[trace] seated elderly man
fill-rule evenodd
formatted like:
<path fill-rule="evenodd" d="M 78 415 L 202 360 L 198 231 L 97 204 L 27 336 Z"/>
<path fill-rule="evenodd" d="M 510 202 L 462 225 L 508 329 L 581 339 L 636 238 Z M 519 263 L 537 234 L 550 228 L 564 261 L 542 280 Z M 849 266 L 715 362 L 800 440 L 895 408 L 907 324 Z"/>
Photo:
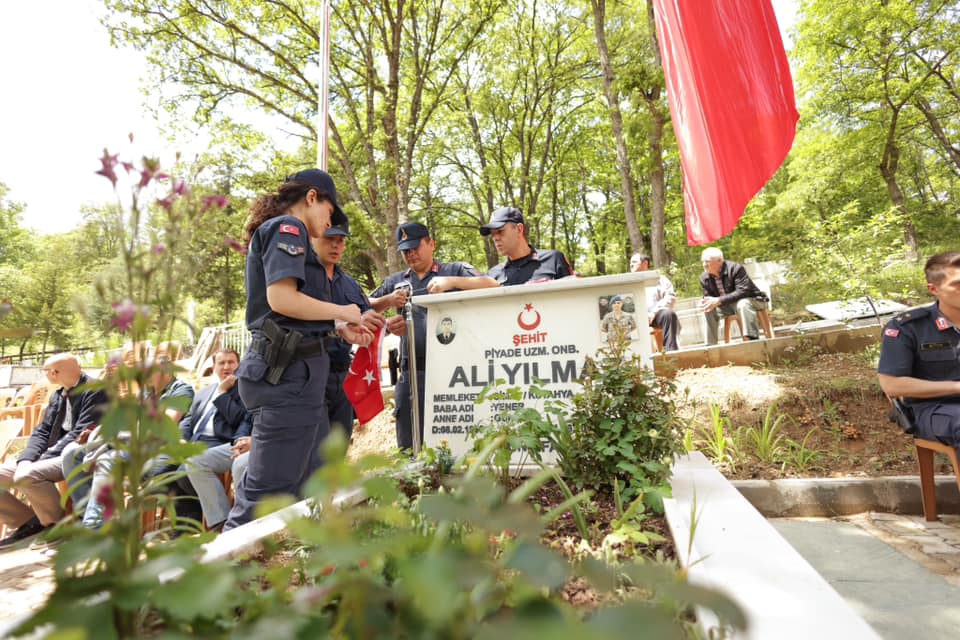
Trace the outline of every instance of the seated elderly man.
<path fill-rule="evenodd" d="M 63 353 L 51 357 L 44 363 L 43 370 L 50 383 L 62 387 L 51 397 L 42 421 L 33 432 L 18 460 L 0 466 L 0 521 L 16 530 L 0 542 L 1 549 L 40 533 L 50 527 L 64 515 L 55 483 L 64 480 L 60 458 L 64 448 L 75 440 L 80 434 L 98 423 L 107 402 L 105 391 L 83 388 L 94 379 L 82 372 L 78 358 L 74 355 Z M 16 498 L 11 491 L 11 482 L 26 498 L 29 505 Z"/>
<path fill-rule="evenodd" d="M 74 443 L 63 455 L 63 476 L 69 478 L 73 488 L 75 504 L 79 503 L 78 496 L 85 495 L 87 499 L 83 512 L 82 523 L 87 527 L 96 529 L 102 525 L 105 506 L 100 499 L 103 489 L 110 485 L 113 465 L 118 458 L 128 454 L 110 448 L 106 443 L 95 448 Z M 176 378 L 168 361 L 159 361 L 144 393 L 147 398 L 156 397 L 160 402 L 174 398 L 188 398 L 191 402 L 195 394 L 192 386 Z M 159 456 L 148 474 L 152 476 L 177 469 L 166 456 Z M 185 413 L 173 407 L 168 407 L 164 413 L 173 420 L 179 422 Z M 81 464 L 87 469 L 86 473 L 74 472 Z M 154 363 L 146 363 L 147 368 L 152 367 Z M 91 440 L 97 438 L 95 434 L 90 436 Z M 93 471 L 92 478 L 89 473 L 91 466 Z"/>
<path fill-rule="evenodd" d="M 724 260 L 722 251 L 717 248 L 708 248 L 703 251 L 701 256 L 704 272 L 700 277 L 700 281 L 703 297 L 699 308 L 705 315 L 707 339 L 707 345 L 715 345 L 718 341 L 718 329 L 721 316 L 725 317 L 739 315 L 742 323 L 744 340 L 755 340 L 759 338 L 759 325 L 757 312 L 766 310 L 769 299 L 765 293 L 757 287 L 747 273 L 745 267 L 738 263 Z"/>

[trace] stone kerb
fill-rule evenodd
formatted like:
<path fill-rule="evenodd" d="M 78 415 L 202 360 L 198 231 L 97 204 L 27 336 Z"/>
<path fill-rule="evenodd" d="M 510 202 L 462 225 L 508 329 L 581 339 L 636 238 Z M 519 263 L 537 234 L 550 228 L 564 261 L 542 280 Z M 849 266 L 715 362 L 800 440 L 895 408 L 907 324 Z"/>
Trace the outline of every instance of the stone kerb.
<path fill-rule="evenodd" d="M 765 640 L 770 639 L 844 638 L 850 640 L 879 638 L 875 631 L 855 612 L 827 582 L 698 451 L 679 458 L 673 468 L 673 498 L 665 501 L 665 511 L 680 562 L 687 570 L 690 582 L 728 593 L 746 612 L 749 627 L 739 634 L 726 629 L 728 638 Z M 718 621 L 709 611 L 698 610 L 698 622 L 707 638 L 718 633 Z"/>

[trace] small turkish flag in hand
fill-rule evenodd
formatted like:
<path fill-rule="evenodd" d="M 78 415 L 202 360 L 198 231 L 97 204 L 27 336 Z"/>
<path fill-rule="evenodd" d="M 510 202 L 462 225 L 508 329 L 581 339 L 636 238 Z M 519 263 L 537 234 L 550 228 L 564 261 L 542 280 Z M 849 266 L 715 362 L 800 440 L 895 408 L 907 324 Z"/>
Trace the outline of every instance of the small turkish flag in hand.
<path fill-rule="evenodd" d="M 350 402 L 361 425 L 369 422 L 384 409 L 380 378 L 380 345 L 384 330 L 382 327 L 368 347 L 359 347 L 355 354 L 349 371 L 343 383 L 343 387 L 347 397 Z"/>

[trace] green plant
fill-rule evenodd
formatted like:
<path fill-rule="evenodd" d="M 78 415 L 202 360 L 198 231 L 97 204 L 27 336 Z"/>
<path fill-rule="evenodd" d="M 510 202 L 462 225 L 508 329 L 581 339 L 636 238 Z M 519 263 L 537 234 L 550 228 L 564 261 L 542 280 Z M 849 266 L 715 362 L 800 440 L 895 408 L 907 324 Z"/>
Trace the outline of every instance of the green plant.
<path fill-rule="evenodd" d="M 662 498 L 670 492 L 666 481 L 674 457 L 683 451 L 678 422 L 671 402 L 672 382 L 656 376 L 642 365 L 641 359 L 628 351 L 629 341 L 612 337 L 594 356 L 587 358 L 581 378 L 582 392 L 574 397 L 573 406 L 564 423 L 560 420 L 550 441 L 558 455 L 558 464 L 564 476 L 573 486 L 609 490 L 617 479 L 624 488 L 624 494 L 630 498 L 642 495 L 647 504 L 660 511 Z"/>
<path fill-rule="evenodd" d="M 722 409 L 719 405 L 711 403 L 708 408 L 710 413 L 710 424 L 701 430 L 701 438 L 698 444 L 715 464 L 729 466 L 735 472 L 738 459 L 741 453 L 740 440 L 742 435 L 739 429 L 734 429 L 729 418 L 723 415 Z"/>
<path fill-rule="evenodd" d="M 611 520 L 611 532 L 606 535 L 601 542 L 600 549 L 602 556 L 608 564 L 613 564 L 619 561 L 624 557 L 632 557 L 638 554 L 638 549 L 666 540 L 656 532 L 644 528 L 643 523 L 648 519 L 647 508 L 643 500 L 643 496 L 637 496 L 625 510 L 618 481 L 615 479 L 613 488 L 617 517 Z"/>
<path fill-rule="evenodd" d="M 782 423 L 789 417 L 784 414 L 776 415 L 776 403 L 772 403 L 768 408 L 764 416 L 759 422 L 758 427 L 750 427 L 746 433 L 748 440 L 753 444 L 753 451 L 759 461 L 766 463 L 772 463 L 781 457 L 784 451 L 785 443 L 785 436 L 780 432 Z"/>
<path fill-rule="evenodd" d="M 630 622 L 606 637 L 634 637 L 638 627 L 658 636 L 683 634 L 682 610 L 688 603 L 706 604 L 735 625 L 743 625 L 742 613 L 726 599 L 687 584 L 668 568 L 628 562 L 613 568 L 589 558 L 575 564 L 538 543 L 545 522 L 556 513 L 538 516 L 526 502 L 537 489 L 556 478 L 556 471 L 546 468 L 510 492 L 481 472 L 507 440 L 500 436 L 475 456 L 466 472 L 445 490 L 418 498 L 412 511 L 396 510 L 390 498 L 396 491 L 387 477 L 367 480 L 367 491 L 379 497 L 375 504 L 348 510 L 334 510 L 328 496 L 360 476 L 337 460 L 337 452 L 324 452 L 328 462 L 311 484 L 324 515 L 323 519 L 293 522 L 292 529 L 313 549 L 302 570 L 308 581 L 295 589 L 283 600 L 275 598 L 269 607 L 257 606 L 257 617 L 243 619 L 233 633 L 250 633 L 279 623 L 300 633 L 349 637 L 540 637 L 557 634 L 565 638 L 594 637 L 606 617 L 621 616 Z M 574 575 L 588 579 L 609 603 L 585 620 L 559 597 L 560 587 Z M 569 500 L 554 512 L 570 507 Z M 589 494 L 573 497 L 580 502 Z M 624 592 L 626 583 L 635 588 Z"/>
<path fill-rule="evenodd" d="M 503 438 L 506 446 L 495 450 L 490 462 L 503 484 L 508 484 L 510 477 L 510 466 L 514 465 L 518 478 L 525 462 L 529 459 L 542 466 L 543 457 L 548 445 L 557 450 L 560 456 L 567 447 L 567 431 L 564 420 L 565 408 L 563 404 L 553 400 L 550 392 L 536 385 L 531 385 L 526 391 L 526 397 L 544 399 L 542 408 L 528 406 L 507 412 L 502 412 L 491 419 L 475 426 L 466 436 L 473 441 L 473 452 L 479 452 L 495 439 Z M 491 399 L 521 401 L 525 394 L 524 390 L 517 387 L 503 388 L 504 380 L 500 379 L 483 388 L 476 401 L 481 403 Z"/>
<path fill-rule="evenodd" d="M 456 459 L 454 457 L 447 441 L 443 440 L 437 447 L 433 448 L 427 447 L 422 450 L 420 456 L 427 466 L 434 469 L 440 476 L 449 474 L 453 469 Z"/>
<path fill-rule="evenodd" d="M 180 432 L 167 411 L 187 412 L 190 399 L 161 400 L 148 390 L 155 375 L 176 370 L 170 361 L 150 363 L 113 361 L 108 364 L 109 376 L 92 384 L 106 390 L 111 401 L 100 422 L 100 437 L 121 456 L 111 470 L 111 483 L 97 496 L 105 508 L 103 526 L 94 532 L 75 523 L 82 511 L 59 525 L 53 534 L 64 538 L 53 563 L 57 589 L 42 609 L 17 630 L 20 634 L 51 622 L 59 629 L 96 629 L 100 637 L 137 637 L 148 617 L 171 626 L 193 626 L 201 636 L 208 627 L 202 622 L 210 616 L 229 613 L 235 598 L 229 594 L 234 581 L 222 579 L 224 567 L 215 563 L 195 568 L 175 587 L 159 581 L 159 574 L 193 565 L 201 544 L 213 537 L 209 534 L 148 546 L 148 540 L 162 540 L 174 534 L 196 530 L 197 524 L 176 517 L 176 499 L 166 493 L 169 485 L 183 474 L 167 473 L 145 477 L 143 472 L 162 456 L 177 464 L 204 449 L 181 441 Z M 132 176 L 130 206 L 119 202 L 115 233 L 120 247 L 123 269 L 100 277 L 96 286 L 100 304 L 113 308 L 110 322 L 115 331 L 137 345 L 151 336 L 170 340 L 179 304 L 177 283 L 192 266 L 179 259 L 176 249 L 188 243 L 191 231 L 201 226 L 209 210 L 227 205 L 224 198 L 202 197 L 182 180 L 165 175 L 156 159 L 144 158 L 138 163 L 123 162 L 105 150 L 100 171 L 116 188 L 124 173 Z M 166 509 L 169 523 L 158 531 L 144 532 L 140 514 L 160 508 Z"/>
<path fill-rule="evenodd" d="M 783 458 L 783 467 L 793 469 L 800 473 L 805 473 L 815 464 L 820 460 L 821 454 L 817 451 L 808 447 L 808 440 L 818 430 L 813 427 L 804 437 L 800 443 L 787 437 L 786 442 L 786 446 Z"/>

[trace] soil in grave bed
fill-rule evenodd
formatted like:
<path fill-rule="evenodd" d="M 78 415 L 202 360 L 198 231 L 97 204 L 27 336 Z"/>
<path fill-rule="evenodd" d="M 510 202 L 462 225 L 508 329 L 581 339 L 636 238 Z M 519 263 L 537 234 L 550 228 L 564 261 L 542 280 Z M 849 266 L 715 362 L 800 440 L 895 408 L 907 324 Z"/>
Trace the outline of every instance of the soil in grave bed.
<path fill-rule="evenodd" d="M 709 429 L 710 423 L 709 404 L 719 405 L 730 421 L 731 430 L 727 435 L 735 439 L 739 428 L 742 453 L 734 457 L 737 464 L 719 464 L 723 474 L 732 479 L 773 479 L 793 477 L 852 477 L 916 475 L 918 471 L 912 439 L 887 419 L 889 404 L 877 383 L 876 349 L 858 354 L 818 353 L 794 363 L 772 366 L 731 366 L 686 370 L 677 373 L 677 405 L 684 422 L 696 429 Z M 789 439 L 817 453 L 812 462 L 800 469 L 786 454 L 773 462 L 760 462 L 753 453 L 747 429 L 759 426 L 770 405 L 775 403 L 775 416 L 783 414 L 779 433 Z M 952 473 L 947 459 L 938 457 L 938 473 Z"/>

